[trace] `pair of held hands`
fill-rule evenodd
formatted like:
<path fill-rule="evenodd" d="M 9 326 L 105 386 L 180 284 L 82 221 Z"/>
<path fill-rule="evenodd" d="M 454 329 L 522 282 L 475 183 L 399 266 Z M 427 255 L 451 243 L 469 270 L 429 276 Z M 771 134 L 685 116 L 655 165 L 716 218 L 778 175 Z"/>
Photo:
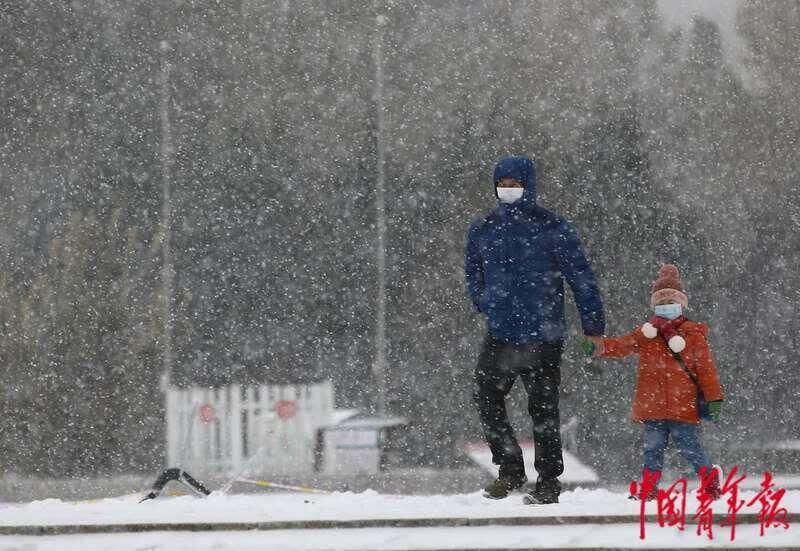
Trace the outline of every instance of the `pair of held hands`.
<path fill-rule="evenodd" d="M 593 336 L 586 336 L 577 343 L 582 352 L 588 357 L 597 356 L 602 352 L 602 341 L 601 337 Z M 708 402 L 709 414 L 713 422 L 717 422 L 721 419 L 722 400 Z"/>

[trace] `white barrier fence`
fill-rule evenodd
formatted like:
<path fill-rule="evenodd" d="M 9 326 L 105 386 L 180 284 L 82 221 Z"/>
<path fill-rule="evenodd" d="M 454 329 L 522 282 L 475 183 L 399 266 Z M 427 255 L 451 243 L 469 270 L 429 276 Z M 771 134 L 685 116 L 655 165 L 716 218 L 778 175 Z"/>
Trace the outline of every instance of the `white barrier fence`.
<path fill-rule="evenodd" d="M 278 474 L 310 471 L 314 468 L 317 429 L 331 422 L 334 406 L 333 387 L 330 380 L 313 385 L 257 386 L 232 385 L 219 388 L 170 388 L 167 392 L 167 453 L 169 466 L 189 470 L 193 473 L 235 473 L 246 466 L 252 474 Z"/>

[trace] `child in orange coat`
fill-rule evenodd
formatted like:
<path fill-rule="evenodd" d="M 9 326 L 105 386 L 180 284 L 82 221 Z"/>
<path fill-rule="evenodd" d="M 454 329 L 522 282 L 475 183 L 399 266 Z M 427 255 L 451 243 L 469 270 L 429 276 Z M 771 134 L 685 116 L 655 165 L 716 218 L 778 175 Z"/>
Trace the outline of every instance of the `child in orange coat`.
<path fill-rule="evenodd" d="M 644 461 L 643 480 L 658 481 L 663 467 L 663 456 L 670 438 L 698 475 L 716 470 L 716 476 L 710 476 L 706 490 L 714 499 L 720 497 L 719 468 L 712 465 L 698 438 L 697 427 L 700 421 L 698 410 L 698 389 L 708 403 L 710 417 L 715 421 L 719 419 L 723 393 L 707 339 L 708 330 L 706 325 L 688 319 L 682 314 L 688 303 L 688 297 L 684 293 L 678 269 L 673 265 L 664 265 L 651 289 L 651 306 L 656 314 L 648 321 L 626 336 L 605 338 L 595 337 L 586 342 L 587 352 L 606 358 L 622 358 L 632 354 L 639 354 L 639 365 L 632 414 L 633 421 L 644 423 Z M 651 499 L 657 494 L 655 488 L 644 498 Z"/>

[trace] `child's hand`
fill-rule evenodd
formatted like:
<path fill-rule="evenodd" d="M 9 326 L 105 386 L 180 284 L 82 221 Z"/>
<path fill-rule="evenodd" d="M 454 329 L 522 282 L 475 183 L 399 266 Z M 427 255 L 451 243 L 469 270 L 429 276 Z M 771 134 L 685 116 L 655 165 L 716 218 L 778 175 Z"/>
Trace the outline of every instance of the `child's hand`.
<path fill-rule="evenodd" d="M 582 352 L 587 356 L 593 356 L 596 348 L 595 343 L 587 339 L 582 339 L 577 343 Z"/>
<path fill-rule="evenodd" d="M 708 402 L 708 411 L 712 421 L 716 423 L 721 419 L 722 400 Z"/>
<path fill-rule="evenodd" d="M 587 336 L 578 342 L 579 347 L 586 356 L 592 356 L 599 355 L 602 343 L 600 337 L 595 337 Z"/>

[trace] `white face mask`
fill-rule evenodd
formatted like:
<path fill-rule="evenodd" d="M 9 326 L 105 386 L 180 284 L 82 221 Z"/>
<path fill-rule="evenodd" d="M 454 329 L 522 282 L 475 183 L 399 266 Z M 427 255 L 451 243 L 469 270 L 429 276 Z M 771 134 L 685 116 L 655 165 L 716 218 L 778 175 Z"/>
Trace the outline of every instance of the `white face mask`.
<path fill-rule="evenodd" d="M 524 188 L 518 187 L 496 187 L 497 194 L 500 201 L 506 203 L 512 203 L 517 201 L 522 198 L 524 192 Z"/>
<path fill-rule="evenodd" d="M 671 320 L 678 318 L 682 313 L 682 308 L 680 304 L 665 304 L 663 305 L 656 305 L 654 308 L 655 315 L 659 317 L 665 318 Z"/>

